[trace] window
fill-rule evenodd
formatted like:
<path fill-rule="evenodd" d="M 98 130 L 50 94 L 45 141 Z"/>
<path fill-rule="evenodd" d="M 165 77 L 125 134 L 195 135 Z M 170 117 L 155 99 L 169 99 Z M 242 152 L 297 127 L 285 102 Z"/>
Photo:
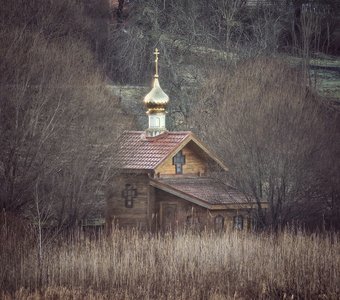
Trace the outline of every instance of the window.
<path fill-rule="evenodd" d="M 132 185 L 131 184 L 127 184 L 126 183 L 125 188 L 122 192 L 122 196 L 125 200 L 125 207 L 130 208 L 134 207 L 133 206 L 134 198 L 138 197 L 137 196 L 137 189 L 132 187 Z"/>
<path fill-rule="evenodd" d="M 158 117 L 152 116 L 152 118 L 150 118 L 150 126 L 148 127 L 153 128 L 159 128 L 160 126 L 160 118 Z"/>
<path fill-rule="evenodd" d="M 249 228 L 253 231 L 257 231 L 259 227 L 258 220 L 256 217 L 254 217 L 250 219 L 249 222 L 251 225 L 250 224 L 251 228 Z"/>
<path fill-rule="evenodd" d="M 238 215 L 234 217 L 234 229 L 241 230 L 243 229 L 243 216 L 239 215 Z"/>
<path fill-rule="evenodd" d="M 224 227 L 224 217 L 220 215 L 218 215 L 217 217 L 216 215 L 214 222 L 216 232 L 217 231 L 222 231 Z"/>
<path fill-rule="evenodd" d="M 183 166 L 185 163 L 185 157 L 182 153 L 182 151 L 179 151 L 173 158 L 173 165 L 175 165 L 175 168 L 176 174 L 182 174 L 183 172 Z"/>

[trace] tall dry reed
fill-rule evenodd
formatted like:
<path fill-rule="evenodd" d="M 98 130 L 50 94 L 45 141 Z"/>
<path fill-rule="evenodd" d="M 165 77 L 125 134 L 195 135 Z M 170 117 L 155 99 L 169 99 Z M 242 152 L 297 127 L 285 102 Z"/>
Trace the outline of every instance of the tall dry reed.
<path fill-rule="evenodd" d="M 110 238 L 100 235 L 92 239 L 82 234 L 75 235 L 55 241 L 44 248 L 43 259 L 39 264 L 35 242 L 27 237 L 14 244 L 12 238 L 2 239 L 0 258 L 1 267 L 0 276 L 1 297 L 7 299 L 137 299 L 271 299 L 275 298 L 304 299 L 316 298 L 325 299 L 338 299 L 340 295 L 339 283 L 340 273 L 340 244 L 338 235 L 306 235 L 301 232 L 295 233 L 285 232 L 276 236 L 268 234 L 254 234 L 239 232 L 229 232 L 219 235 L 205 232 L 200 234 L 186 233 L 155 235 L 133 231 L 123 231 L 115 230 Z"/>

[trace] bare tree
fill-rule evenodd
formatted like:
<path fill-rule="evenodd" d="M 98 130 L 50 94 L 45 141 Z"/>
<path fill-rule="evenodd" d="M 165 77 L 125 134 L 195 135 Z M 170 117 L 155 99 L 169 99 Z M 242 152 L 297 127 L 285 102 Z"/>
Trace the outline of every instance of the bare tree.
<path fill-rule="evenodd" d="M 34 204 L 35 198 L 44 199 L 45 203 L 51 204 L 56 208 L 53 215 L 60 225 L 64 223 L 71 225 L 95 208 L 96 192 L 104 182 L 102 176 L 105 164 L 120 132 L 131 120 L 120 111 L 118 101 L 110 95 L 105 86 L 105 81 L 96 67 L 93 56 L 84 43 L 73 39 L 66 39 L 59 42 L 49 42 L 39 33 L 26 33 L 24 28 L 12 31 L 1 32 L 1 51 L 3 59 L 0 67 L 2 72 L 0 94 L 1 92 L 0 129 L 1 134 L 0 173 L 1 191 L 0 202 L 1 209 L 14 212 L 25 211 Z"/>
<path fill-rule="evenodd" d="M 263 224 L 267 223 L 276 229 L 287 222 L 301 220 L 316 207 L 320 210 L 324 206 L 319 204 L 321 198 L 315 186 L 320 178 L 317 166 L 320 161 L 328 161 L 325 153 L 334 135 L 334 124 L 328 119 L 324 108 L 317 97 L 308 90 L 300 71 L 294 69 L 277 60 L 260 58 L 239 64 L 235 70 L 227 74 L 221 70 L 213 72 L 209 80 L 198 96 L 200 100 L 192 119 L 192 126 L 224 158 L 230 170 L 229 174 L 231 182 L 236 186 L 254 198 L 258 204 L 258 216 Z M 264 219 L 266 213 L 260 204 L 261 199 L 269 202 L 268 219 Z M 327 177 L 327 170 L 323 169 L 323 175 Z"/>

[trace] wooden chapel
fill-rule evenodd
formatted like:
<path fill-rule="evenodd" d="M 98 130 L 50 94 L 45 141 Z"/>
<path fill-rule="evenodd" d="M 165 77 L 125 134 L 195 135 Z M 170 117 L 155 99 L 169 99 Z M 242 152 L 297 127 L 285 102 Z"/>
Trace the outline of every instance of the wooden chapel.
<path fill-rule="evenodd" d="M 119 172 L 115 178 L 114 186 L 107 199 L 107 223 L 116 225 L 120 227 L 135 227 L 148 230 L 177 230 L 189 228 L 200 229 L 211 229 L 220 231 L 232 228 L 240 230 L 252 227 L 252 214 L 256 208 L 255 203 L 248 197 L 236 189 L 224 183 L 215 176 L 211 176 L 216 167 L 221 172 L 228 172 L 227 166 L 217 157 L 190 131 L 167 131 L 166 126 L 166 111 L 169 100 L 168 96 L 162 89 L 159 82 L 158 67 L 159 50 L 155 49 L 155 71 L 152 90 L 144 97 L 144 104 L 147 108 L 148 128 L 144 131 L 125 131 L 120 139 L 118 152 L 115 158 Z"/>

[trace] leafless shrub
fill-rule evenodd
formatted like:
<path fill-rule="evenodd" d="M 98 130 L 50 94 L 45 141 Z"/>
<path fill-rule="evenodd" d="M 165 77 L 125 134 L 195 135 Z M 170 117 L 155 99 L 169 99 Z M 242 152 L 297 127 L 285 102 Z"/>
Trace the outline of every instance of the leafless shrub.
<path fill-rule="evenodd" d="M 315 190 L 315 185 L 319 180 L 320 173 L 329 174 L 327 168 L 320 169 L 317 165 L 321 162 L 325 164 L 329 161 L 325 155 L 335 136 L 335 115 L 331 117 L 327 115 L 327 110 L 318 97 L 314 95 L 307 89 L 303 74 L 278 60 L 262 58 L 238 64 L 234 71 L 226 73 L 222 70 L 214 71 L 207 83 L 198 95 L 199 100 L 192 118 L 192 126 L 223 157 L 230 169 L 230 178 L 234 184 L 244 191 L 252 195 L 258 202 L 261 198 L 269 202 L 269 223 L 275 228 L 289 221 L 302 221 L 310 213 L 315 213 L 314 209 L 318 208 L 319 213 L 326 204 L 321 201 L 319 191 Z M 259 205 L 259 214 L 262 219 L 264 212 Z"/>
<path fill-rule="evenodd" d="M 106 162 L 119 134 L 129 121 L 129 117 L 125 117 L 119 109 L 118 101 L 111 96 L 106 89 L 103 77 L 97 68 L 92 54 L 84 43 L 78 40 L 66 38 L 58 42 L 48 41 L 41 33 L 29 33 L 20 28 L 15 30 L 1 31 L 0 35 L 1 43 L 0 50 L 2 59 L 0 67 L 1 73 L 1 118 L 0 125 L 1 139 L 0 173 L 1 191 L 1 210 L 16 212 L 25 211 L 30 207 L 35 210 L 37 203 L 34 199 L 38 196 L 40 205 L 57 205 L 52 216 L 58 224 L 73 224 L 88 212 L 82 205 L 89 202 L 93 205 L 96 193 L 102 183 L 101 168 L 108 166 Z"/>

